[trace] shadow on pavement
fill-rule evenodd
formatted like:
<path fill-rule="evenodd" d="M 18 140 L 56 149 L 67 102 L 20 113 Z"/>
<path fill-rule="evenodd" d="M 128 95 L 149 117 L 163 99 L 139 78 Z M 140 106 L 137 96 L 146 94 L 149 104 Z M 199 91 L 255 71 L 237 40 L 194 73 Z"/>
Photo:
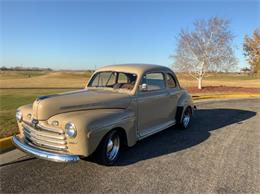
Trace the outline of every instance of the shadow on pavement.
<path fill-rule="evenodd" d="M 232 124 L 239 123 L 239 124 L 248 119 L 256 115 L 256 112 L 242 110 L 232 109 L 202 109 L 197 111 L 193 117 L 191 126 L 185 130 L 181 130 L 176 127 L 172 127 L 138 142 L 135 146 L 126 149 L 122 152 L 119 160 L 116 166 L 122 166 L 131 164 L 139 161 L 148 159 L 171 153 L 179 151 L 199 144 L 209 138 L 210 132 Z"/>

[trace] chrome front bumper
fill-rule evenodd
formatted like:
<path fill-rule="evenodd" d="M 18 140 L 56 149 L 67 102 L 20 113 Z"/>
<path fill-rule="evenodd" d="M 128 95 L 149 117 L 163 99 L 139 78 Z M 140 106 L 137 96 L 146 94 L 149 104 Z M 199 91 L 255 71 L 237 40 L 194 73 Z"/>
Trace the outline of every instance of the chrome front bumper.
<path fill-rule="evenodd" d="M 41 159 L 57 162 L 76 162 L 80 160 L 79 156 L 78 155 L 74 155 L 64 154 L 54 153 L 38 149 L 28 145 L 21 140 L 18 136 L 14 135 L 12 138 L 13 144 L 19 149 L 29 154 Z"/>

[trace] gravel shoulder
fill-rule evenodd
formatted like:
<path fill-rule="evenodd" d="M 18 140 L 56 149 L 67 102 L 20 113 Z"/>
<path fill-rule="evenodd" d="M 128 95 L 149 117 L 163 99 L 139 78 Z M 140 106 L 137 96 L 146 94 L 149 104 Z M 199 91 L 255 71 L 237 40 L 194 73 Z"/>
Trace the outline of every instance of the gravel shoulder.
<path fill-rule="evenodd" d="M 6 164 L 0 167 L 1 193 L 260 193 L 260 146 L 259 142 L 260 138 L 260 99 L 244 99 L 242 100 L 233 100 L 213 102 L 203 102 L 197 103 L 198 110 L 193 118 L 192 125 L 189 129 L 184 131 L 173 127 L 139 142 L 133 147 L 124 150 L 117 165 L 110 167 L 105 167 L 90 161 L 81 160 L 78 164 L 63 164 L 45 161 L 29 157 L 12 163 Z"/>

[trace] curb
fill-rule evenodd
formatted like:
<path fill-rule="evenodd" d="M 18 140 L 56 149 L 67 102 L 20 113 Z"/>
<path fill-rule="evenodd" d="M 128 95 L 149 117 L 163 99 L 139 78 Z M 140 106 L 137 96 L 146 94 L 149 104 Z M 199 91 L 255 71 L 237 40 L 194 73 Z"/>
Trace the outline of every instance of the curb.
<path fill-rule="evenodd" d="M 9 151 L 15 148 L 15 147 L 12 142 L 12 136 L 4 138 L 2 138 L 0 140 L 0 154 L 4 153 L 5 152 Z"/>

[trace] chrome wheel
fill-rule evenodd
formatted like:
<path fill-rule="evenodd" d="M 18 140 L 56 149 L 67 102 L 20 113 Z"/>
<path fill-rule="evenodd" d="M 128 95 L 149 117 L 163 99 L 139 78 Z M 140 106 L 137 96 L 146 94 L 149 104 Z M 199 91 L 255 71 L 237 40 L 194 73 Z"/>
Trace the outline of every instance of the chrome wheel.
<path fill-rule="evenodd" d="M 190 110 L 187 108 L 185 111 L 183 118 L 183 127 L 186 128 L 187 128 L 190 122 L 191 116 Z"/>
<path fill-rule="evenodd" d="M 107 142 L 106 151 L 106 155 L 109 160 L 112 161 L 116 158 L 119 152 L 120 144 L 120 139 L 118 134 L 112 134 L 109 138 Z"/>

